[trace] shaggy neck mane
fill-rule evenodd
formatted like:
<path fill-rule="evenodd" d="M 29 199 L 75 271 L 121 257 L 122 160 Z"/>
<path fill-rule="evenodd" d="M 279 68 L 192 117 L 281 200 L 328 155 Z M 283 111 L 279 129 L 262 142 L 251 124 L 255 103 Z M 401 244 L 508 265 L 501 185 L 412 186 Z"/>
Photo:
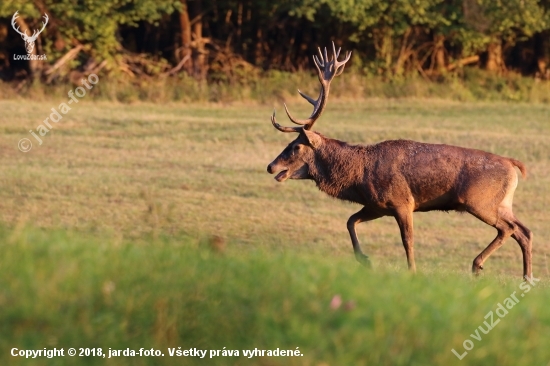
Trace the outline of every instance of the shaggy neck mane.
<path fill-rule="evenodd" d="M 315 151 L 316 158 L 314 163 L 310 165 L 310 173 L 320 190 L 334 197 L 346 199 L 346 191 L 355 187 L 361 182 L 369 162 L 367 158 L 368 146 L 354 145 L 350 145 L 344 142 L 322 136 L 323 142 Z"/>

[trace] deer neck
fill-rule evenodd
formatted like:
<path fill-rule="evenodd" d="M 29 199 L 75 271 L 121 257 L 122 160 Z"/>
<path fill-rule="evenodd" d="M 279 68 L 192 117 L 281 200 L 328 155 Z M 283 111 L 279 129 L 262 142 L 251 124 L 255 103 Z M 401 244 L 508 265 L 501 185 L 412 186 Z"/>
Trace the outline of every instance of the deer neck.
<path fill-rule="evenodd" d="M 359 150 L 364 150 L 364 147 L 347 145 L 349 144 L 341 141 L 330 139 L 326 139 L 322 146 L 316 149 L 314 163 L 310 165 L 310 174 L 320 190 L 334 197 L 347 200 L 354 201 L 355 191 L 361 182 L 365 171 L 364 168 L 368 158 Z"/>

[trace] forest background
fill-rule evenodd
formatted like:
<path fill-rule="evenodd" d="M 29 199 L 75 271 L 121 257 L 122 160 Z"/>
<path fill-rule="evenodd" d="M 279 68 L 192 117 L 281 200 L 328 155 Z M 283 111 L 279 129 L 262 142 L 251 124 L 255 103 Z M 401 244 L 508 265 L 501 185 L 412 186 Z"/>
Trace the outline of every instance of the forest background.
<path fill-rule="evenodd" d="M 337 95 L 341 97 L 440 97 L 461 100 L 488 100 L 495 99 L 549 102 L 550 56 L 550 1 L 546 0 L 330 0 L 261 1 L 241 0 L 127 0 L 63 1 L 40 0 L 25 2 L 16 0 L 0 2 L 0 79 L 10 87 L 1 88 L 3 96 L 21 94 L 36 97 L 51 95 L 58 89 L 65 95 L 68 84 L 78 84 L 84 74 L 96 73 L 109 79 L 92 92 L 97 97 L 126 102 L 138 100 L 161 101 L 218 101 L 283 99 L 298 87 L 315 87 L 314 69 L 311 57 L 319 46 L 330 46 L 331 41 L 354 53 L 343 84 Z M 15 28 L 28 34 L 43 27 L 45 13 L 50 18 L 31 53 L 37 55 L 46 54 L 47 60 L 17 61 L 13 55 L 26 54 L 25 45 Z"/>

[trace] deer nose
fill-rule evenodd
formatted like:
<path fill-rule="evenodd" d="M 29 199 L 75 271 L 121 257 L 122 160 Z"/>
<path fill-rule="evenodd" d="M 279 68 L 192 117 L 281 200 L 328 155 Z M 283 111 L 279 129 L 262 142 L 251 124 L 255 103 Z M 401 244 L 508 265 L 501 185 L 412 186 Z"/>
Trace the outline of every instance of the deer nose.
<path fill-rule="evenodd" d="M 269 174 L 273 174 L 273 171 L 272 164 L 269 164 L 267 167 L 267 171 Z"/>

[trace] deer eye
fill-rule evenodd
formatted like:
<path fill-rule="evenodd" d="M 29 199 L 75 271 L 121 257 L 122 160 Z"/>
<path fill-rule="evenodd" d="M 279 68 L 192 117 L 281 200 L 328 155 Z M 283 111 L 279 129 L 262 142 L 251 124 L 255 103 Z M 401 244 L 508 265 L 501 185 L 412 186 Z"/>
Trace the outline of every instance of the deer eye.
<path fill-rule="evenodd" d="M 298 152 L 301 148 L 301 145 L 294 145 L 293 150 L 294 152 Z"/>

